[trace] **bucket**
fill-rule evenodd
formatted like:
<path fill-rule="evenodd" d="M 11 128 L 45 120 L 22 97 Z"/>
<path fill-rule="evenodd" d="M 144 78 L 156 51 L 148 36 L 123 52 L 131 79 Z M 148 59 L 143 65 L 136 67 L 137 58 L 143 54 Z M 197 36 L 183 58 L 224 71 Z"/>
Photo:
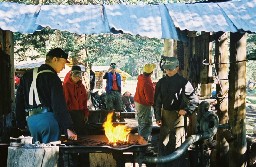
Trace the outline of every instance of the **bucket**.
<path fill-rule="evenodd" d="M 21 139 L 21 144 L 25 144 L 24 145 L 28 144 L 32 144 L 32 141 L 33 137 L 29 136 L 22 136 L 18 137 Z"/>

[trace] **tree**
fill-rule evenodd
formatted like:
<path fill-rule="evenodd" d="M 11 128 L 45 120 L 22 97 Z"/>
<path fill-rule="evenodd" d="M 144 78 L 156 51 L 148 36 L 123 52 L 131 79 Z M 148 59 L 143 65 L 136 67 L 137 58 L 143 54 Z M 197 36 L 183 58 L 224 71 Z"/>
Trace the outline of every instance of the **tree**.
<path fill-rule="evenodd" d="M 255 62 L 256 58 L 256 35 L 254 34 L 250 34 L 248 35 L 247 46 L 247 59 L 249 59 L 247 63 L 247 81 L 251 80 L 255 82 L 256 80 L 256 75 L 255 70 L 256 72 L 256 66 Z"/>

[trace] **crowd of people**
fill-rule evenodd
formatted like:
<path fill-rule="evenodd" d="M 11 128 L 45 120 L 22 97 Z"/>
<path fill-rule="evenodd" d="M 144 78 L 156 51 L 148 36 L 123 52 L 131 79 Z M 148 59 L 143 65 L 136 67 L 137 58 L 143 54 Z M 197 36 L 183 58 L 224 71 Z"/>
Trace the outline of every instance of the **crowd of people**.
<path fill-rule="evenodd" d="M 66 135 L 70 140 L 76 140 L 79 135 L 86 135 L 85 125 L 88 120 L 89 111 L 87 106 L 88 94 L 93 91 L 95 83 L 95 73 L 90 69 L 90 89 L 88 92 L 82 82 L 83 71 L 80 66 L 74 65 L 67 74 L 63 84 L 57 74 L 63 69 L 68 60 L 68 54 L 58 47 L 47 52 L 45 63 L 38 68 L 27 71 L 20 79 L 16 97 L 16 110 L 17 126 L 22 129 L 27 127 L 33 138 L 33 142 L 47 143 L 59 140 L 62 134 Z M 106 93 L 105 98 L 106 110 L 114 112 L 113 121 L 124 122 L 122 112 L 135 112 L 136 118 L 138 122 L 138 134 L 148 141 L 152 131 L 153 115 L 155 116 L 156 124 L 160 127 L 158 156 L 163 156 L 171 153 L 185 141 L 186 129 L 187 123 L 185 117 L 193 113 L 198 104 L 198 98 L 191 83 L 179 74 L 179 60 L 174 57 L 170 57 L 164 62 L 162 67 L 166 75 L 160 79 L 156 84 L 152 82 L 151 77 L 157 65 L 151 63 L 145 64 L 143 68 L 143 73 L 138 76 L 136 90 L 134 96 L 128 91 L 122 94 L 122 83 L 121 76 L 117 71 L 117 63 L 111 63 L 109 68 L 103 77 L 106 81 Z M 160 165 L 158 166 L 182 166 L 182 161 L 177 160 L 171 163 Z"/>

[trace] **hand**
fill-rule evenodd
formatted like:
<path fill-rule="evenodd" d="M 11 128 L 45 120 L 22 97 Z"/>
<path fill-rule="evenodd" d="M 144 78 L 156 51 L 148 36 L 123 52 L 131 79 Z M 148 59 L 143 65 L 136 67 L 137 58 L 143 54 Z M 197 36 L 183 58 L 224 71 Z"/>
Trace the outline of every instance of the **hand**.
<path fill-rule="evenodd" d="M 77 134 L 69 129 L 67 129 L 68 139 L 73 140 L 77 140 Z"/>
<path fill-rule="evenodd" d="M 159 126 L 163 125 L 162 124 L 162 122 L 163 121 L 160 120 L 156 121 L 156 124 Z"/>
<path fill-rule="evenodd" d="M 179 110 L 178 113 L 179 115 L 183 115 L 183 116 L 187 114 L 187 112 L 186 111 L 182 109 L 183 110 Z"/>

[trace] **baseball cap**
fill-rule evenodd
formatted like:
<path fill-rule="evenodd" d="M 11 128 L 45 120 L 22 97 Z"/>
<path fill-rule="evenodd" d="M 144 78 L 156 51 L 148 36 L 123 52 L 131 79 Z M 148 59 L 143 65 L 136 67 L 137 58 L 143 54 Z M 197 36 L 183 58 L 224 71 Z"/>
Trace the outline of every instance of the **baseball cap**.
<path fill-rule="evenodd" d="M 152 73 L 156 66 L 155 64 L 145 64 L 143 68 L 143 72 L 148 73 Z"/>
<path fill-rule="evenodd" d="M 55 48 L 53 49 L 52 49 L 48 52 L 46 56 L 53 57 L 62 58 L 66 59 L 66 60 L 68 64 L 69 62 L 67 59 L 68 59 L 68 55 L 65 51 L 60 48 Z"/>
<path fill-rule="evenodd" d="M 168 57 L 168 58 L 163 65 L 163 69 L 166 69 L 173 70 L 177 67 L 179 66 L 179 60 L 175 57 Z"/>
<path fill-rule="evenodd" d="M 76 76 L 80 76 L 81 77 L 83 72 L 84 71 L 82 71 L 80 66 L 75 65 L 73 66 L 72 66 L 71 70 L 74 75 Z"/>

